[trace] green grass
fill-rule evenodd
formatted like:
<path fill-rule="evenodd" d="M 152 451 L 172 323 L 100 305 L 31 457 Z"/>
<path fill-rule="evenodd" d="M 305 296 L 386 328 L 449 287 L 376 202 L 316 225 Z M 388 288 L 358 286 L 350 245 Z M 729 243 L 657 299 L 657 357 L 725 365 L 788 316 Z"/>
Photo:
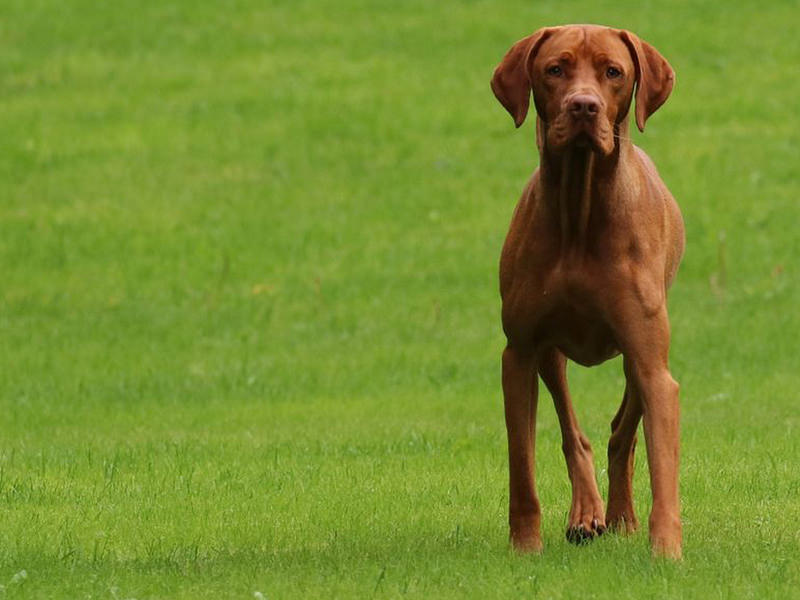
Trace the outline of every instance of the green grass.
<path fill-rule="evenodd" d="M 382 597 L 792 598 L 800 584 L 800 439 L 798 172 L 799 160 L 797 2 L 406 2 L 237 0 L 217 3 L 3 0 L 0 11 L 0 590 L 7 598 Z M 686 559 L 679 565 L 649 559 L 646 529 L 629 538 L 605 537 L 587 548 L 573 548 L 562 538 L 570 494 L 554 410 L 543 395 L 537 445 L 545 554 L 534 558 L 515 557 L 507 550 L 505 437 L 499 380 L 500 330 L 496 272 L 499 252 L 513 206 L 536 160 L 532 122 L 517 131 L 488 88 L 492 70 L 511 43 L 542 25 L 593 21 L 631 29 L 662 51 L 678 72 L 675 93 L 636 140 L 650 153 L 683 209 L 689 239 L 685 260 L 671 296 L 673 372 L 682 385 L 682 494 Z M 604 444 L 624 386 L 618 360 L 596 369 L 570 368 L 571 383 L 583 427 L 594 444 L 601 489 L 606 490 Z M 646 524 L 650 492 L 642 446 L 634 484 L 640 519 Z"/>

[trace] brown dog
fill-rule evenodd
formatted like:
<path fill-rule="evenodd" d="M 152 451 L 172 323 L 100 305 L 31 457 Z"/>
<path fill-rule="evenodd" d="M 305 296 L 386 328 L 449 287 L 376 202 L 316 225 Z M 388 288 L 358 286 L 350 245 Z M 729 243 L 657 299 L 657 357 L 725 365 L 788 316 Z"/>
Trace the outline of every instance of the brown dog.
<path fill-rule="evenodd" d="M 627 532 L 638 527 L 632 500 L 633 457 L 638 423 L 643 416 L 653 502 L 649 523 L 653 554 L 681 557 L 681 529 L 678 488 L 679 420 L 678 385 L 668 371 L 669 326 L 665 294 L 676 273 L 684 248 L 684 227 L 678 206 L 645 153 L 629 141 L 628 112 L 635 93 L 635 117 L 639 130 L 669 96 L 675 79 L 672 68 L 654 48 L 625 30 L 582 25 L 541 29 L 513 45 L 493 74 L 492 90 L 520 127 L 526 116 L 532 91 L 537 114 L 537 143 L 541 159 L 515 210 L 501 256 L 500 271 L 503 328 L 508 340 L 501 364 L 510 467 L 510 533 L 513 546 L 520 551 L 541 551 L 540 508 L 534 482 L 534 451 L 538 374 L 552 395 L 559 420 L 572 492 L 567 538 L 577 543 L 592 539 L 608 527 Z M 597 486 L 590 444 L 578 426 L 566 382 L 566 358 L 586 366 L 598 364 L 622 352 L 626 386 L 620 409 L 612 422 L 608 451 L 609 497 L 606 511 Z"/>

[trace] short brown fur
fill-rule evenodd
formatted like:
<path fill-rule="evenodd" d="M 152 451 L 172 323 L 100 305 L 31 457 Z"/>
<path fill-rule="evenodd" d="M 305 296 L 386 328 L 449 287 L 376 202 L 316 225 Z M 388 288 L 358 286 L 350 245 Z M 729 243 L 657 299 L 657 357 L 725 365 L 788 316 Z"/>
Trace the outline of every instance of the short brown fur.
<path fill-rule="evenodd" d="M 491 88 L 519 127 L 527 116 L 532 91 L 537 115 L 537 143 L 541 161 L 517 204 L 502 252 L 500 270 L 503 327 L 507 338 L 502 373 L 510 468 L 510 535 L 513 546 L 520 551 L 541 551 L 540 508 L 534 482 L 534 448 L 538 378 L 542 379 L 554 399 L 573 493 L 566 537 L 575 542 L 587 541 L 609 528 L 628 533 L 638 527 L 632 499 L 633 456 L 639 420 L 643 418 L 653 502 L 649 525 L 652 553 L 680 559 L 682 540 L 678 488 L 679 420 L 678 386 L 668 368 L 670 329 L 665 298 L 684 251 L 684 228 L 679 208 L 647 155 L 629 140 L 628 110 L 635 99 L 635 121 L 642 131 L 648 118 L 667 100 L 675 80 L 672 68 L 654 48 L 630 32 L 598 26 L 582 25 L 541 29 L 513 45 L 495 71 Z M 612 422 L 608 453 L 609 495 L 606 509 L 597 488 L 591 446 L 579 427 L 566 383 L 566 359 L 593 366 L 622 353 L 626 384 L 621 407 Z"/>

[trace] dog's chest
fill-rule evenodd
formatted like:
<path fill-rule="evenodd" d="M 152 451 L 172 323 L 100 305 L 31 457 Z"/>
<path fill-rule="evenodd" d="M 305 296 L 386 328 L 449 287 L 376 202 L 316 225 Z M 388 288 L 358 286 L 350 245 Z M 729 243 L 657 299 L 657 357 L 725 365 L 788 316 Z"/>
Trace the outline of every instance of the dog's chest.
<path fill-rule="evenodd" d="M 607 305 L 614 302 L 612 285 L 607 281 L 614 275 L 585 264 L 560 263 L 537 276 L 517 282 L 504 305 L 504 320 L 507 331 L 524 343 L 539 346 L 556 346 L 567 356 L 579 364 L 590 365 L 598 364 L 618 354 L 619 350 L 607 317 Z"/>

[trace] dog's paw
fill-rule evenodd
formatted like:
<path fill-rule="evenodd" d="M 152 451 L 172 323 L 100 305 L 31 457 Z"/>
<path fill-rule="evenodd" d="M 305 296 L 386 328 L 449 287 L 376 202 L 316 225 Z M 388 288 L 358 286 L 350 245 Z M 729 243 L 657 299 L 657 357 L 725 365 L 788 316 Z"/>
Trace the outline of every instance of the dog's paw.
<path fill-rule="evenodd" d="M 609 512 L 606 516 L 606 521 L 609 531 L 615 533 L 623 535 L 631 534 L 638 530 L 640 524 L 632 510 L 615 513 Z"/>
<path fill-rule="evenodd" d="M 512 547 L 515 552 L 519 554 L 542 554 L 543 546 L 540 536 L 533 535 L 516 537 L 512 535 L 511 540 Z"/>
<path fill-rule="evenodd" d="M 585 545 L 601 535 L 606 531 L 606 526 L 597 519 L 593 519 L 589 527 L 586 527 L 582 522 L 576 526 L 568 526 L 566 533 L 566 539 L 571 543 L 578 545 Z"/>

